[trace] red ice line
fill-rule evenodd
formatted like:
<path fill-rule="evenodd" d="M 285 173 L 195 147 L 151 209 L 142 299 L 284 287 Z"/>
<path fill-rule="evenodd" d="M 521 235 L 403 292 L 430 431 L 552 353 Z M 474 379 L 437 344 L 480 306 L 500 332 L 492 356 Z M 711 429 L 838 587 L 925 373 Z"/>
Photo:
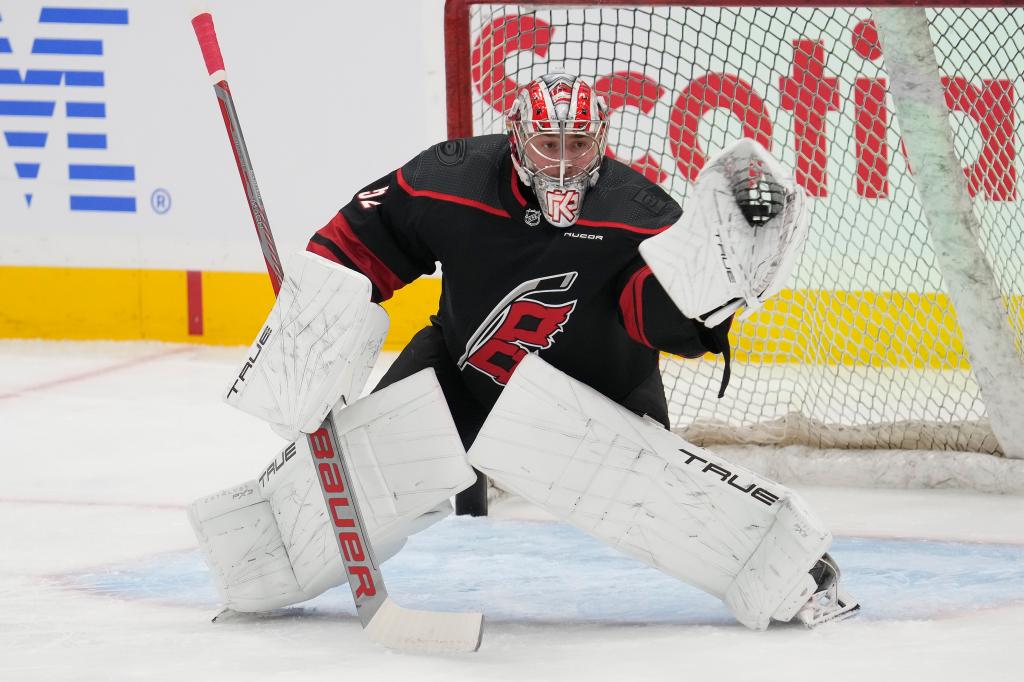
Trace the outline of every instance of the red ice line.
<path fill-rule="evenodd" d="M 23 504 L 103 507 L 122 507 L 139 509 L 182 511 L 186 509 L 186 505 L 174 504 L 144 503 L 109 501 L 101 501 L 58 499 L 28 498 L 0 498 L 0 504 Z"/>
<path fill-rule="evenodd" d="M 8 393 L 0 394 L 0 400 L 22 397 L 26 394 L 93 378 L 167 357 L 173 355 L 182 353 L 193 349 L 186 347 L 182 347 L 130 360 L 94 370 L 68 376 L 18 389 Z"/>

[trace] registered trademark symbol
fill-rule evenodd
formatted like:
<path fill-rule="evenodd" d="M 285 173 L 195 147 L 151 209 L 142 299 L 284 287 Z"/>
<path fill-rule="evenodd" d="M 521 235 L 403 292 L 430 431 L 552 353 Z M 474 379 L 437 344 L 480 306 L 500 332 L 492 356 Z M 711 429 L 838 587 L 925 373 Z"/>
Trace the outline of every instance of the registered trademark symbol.
<path fill-rule="evenodd" d="M 166 190 L 158 187 L 151 195 L 151 205 L 154 211 L 159 214 L 165 214 L 171 209 L 171 194 Z"/>

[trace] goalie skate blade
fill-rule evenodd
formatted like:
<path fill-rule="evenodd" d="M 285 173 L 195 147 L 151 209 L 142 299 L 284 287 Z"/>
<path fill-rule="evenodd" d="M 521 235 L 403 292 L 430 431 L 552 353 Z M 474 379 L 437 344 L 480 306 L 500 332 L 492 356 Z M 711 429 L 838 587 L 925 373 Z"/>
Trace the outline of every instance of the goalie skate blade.
<path fill-rule="evenodd" d="M 838 623 L 858 615 L 861 607 L 859 603 L 841 597 L 827 610 L 804 609 L 797 615 L 797 620 L 810 630 L 823 625 Z"/>
<path fill-rule="evenodd" d="M 483 627 L 483 613 L 448 613 L 407 609 L 386 598 L 372 619 L 366 626 L 365 631 L 371 640 L 388 648 L 405 652 L 432 653 L 460 653 L 477 651 L 481 643 Z"/>

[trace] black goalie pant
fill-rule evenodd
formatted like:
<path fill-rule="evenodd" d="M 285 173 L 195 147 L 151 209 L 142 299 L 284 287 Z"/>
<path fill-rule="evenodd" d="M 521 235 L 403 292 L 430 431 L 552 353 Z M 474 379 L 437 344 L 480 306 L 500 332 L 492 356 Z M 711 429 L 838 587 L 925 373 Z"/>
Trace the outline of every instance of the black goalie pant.
<path fill-rule="evenodd" d="M 375 387 L 375 392 L 429 367 L 434 369 L 464 447 L 468 452 L 491 408 L 479 402 L 468 390 L 462 380 L 460 371 L 451 358 L 439 327 L 430 325 L 418 332 L 405 347 Z M 656 370 L 647 377 L 624 399 L 617 402 L 638 414 L 646 414 L 668 428 L 668 413 L 660 372 Z M 487 514 L 487 478 L 478 472 L 476 484 L 456 496 L 456 514 L 463 515 L 483 516 Z"/>

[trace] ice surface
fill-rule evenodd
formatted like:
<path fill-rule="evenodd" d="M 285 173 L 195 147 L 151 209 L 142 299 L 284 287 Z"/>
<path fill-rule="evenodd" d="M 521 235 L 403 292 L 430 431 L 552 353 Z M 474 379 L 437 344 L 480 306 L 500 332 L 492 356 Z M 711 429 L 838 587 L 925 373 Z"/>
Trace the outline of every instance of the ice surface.
<path fill-rule="evenodd" d="M 834 550 L 851 591 L 864 602 L 864 617 L 812 631 L 786 626 L 755 634 L 737 625 L 717 601 L 626 558 L 517 501 L 504 502 L 490 519 L 450 519 L 419 535 L 383 569 L 394 596 L 405 606 L 484 610 L 488 619 L 482 650 L 474 655 L 438 657 L 401 655 L 379 649 L 364 638 L 344 590 L 334 590 L 311 602 L 265 616 L 210 623 L 217 601 L 183 512 L 191 499 L 251 477 L 272 457 L 281 442 L 266 427 L 220 403 L 219 394 L 243 350 L 149 344 L 6 342 L 0 345 L 0 680 L 390 680 L 589 680 L 681 679 L 704 680 L 1017 680 L 1019 638 L 1024 630 L 1024 499 L 953 491 L 801 489 L 813 507 L 831 523 L 838 538 Z"/>
<path fill-rule="evenodd" d="M 686 625 L 735 624 L 735 620 L 717 599 L 623 555 L 571 527 L 561 523 L 454 518 L 413 537 L 400 554 L 382 566 L 390 593 L 400 603 L 411 608 L 485 612 L 489 622 L 535 623 L 674 624 Z M 840 538 L 830 551 L 845 571 L 843 584 L 866 605 L 862 620 L 935 619 L 979 609 L 1002 606 L 1006 600 L 1024 601 L 1024 546 L 868 538 Z M 69 572 L 55 580 L 69 588 L 125 599 L 217 610 L 218 598 L 198 549 L 160 554 L 95 570 Z M 346 588 L 333 590 L 293 611 L 356 617 L 350 593 Z M 501 570 L 490 570 L 495 561 L 501 563 Z"/>

